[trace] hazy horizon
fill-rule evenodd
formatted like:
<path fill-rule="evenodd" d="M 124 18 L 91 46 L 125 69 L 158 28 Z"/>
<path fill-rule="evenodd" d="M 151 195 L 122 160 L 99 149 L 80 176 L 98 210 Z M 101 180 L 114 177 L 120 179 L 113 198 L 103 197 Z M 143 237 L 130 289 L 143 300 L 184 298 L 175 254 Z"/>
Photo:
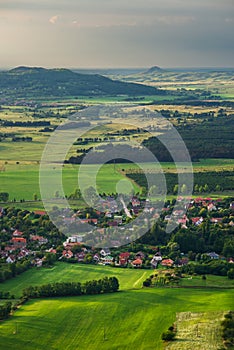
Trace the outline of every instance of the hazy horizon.
<path fill-rule="evenodd" d="M 14 66 L 10 66 L 0 67 L 0 70 L 9 70 L 14 69 L 19 67 L 34 68 L 55 69 L 59 69 L 80 70 L 131 70 L 146 70 L 156 66 L 163 70 L 167 71 L 178 70 L 216 70 L 214 69 L 221 70 L 227 70 L 229 69 L 234 70 L 234 65 L 225 67 L 226 66 L 208 66 L 204 67 L 200 66 L 197 67 L 193 66 L 177 66 L 173 67 L 173 66 L 164 67 L 155 65 L 151 66 L 145 66 L 139 67 L 129 66 L 117 67 L 119 66 L 105 67 L 91 67 L 93 66 L 87 67 L 83 67 L 79 66 L 75 67 L 65 66 L 51 66 L 27 65 L 23 64 L 17 65 L 17 64 Z"/>
<path fill-rule="evenodd" d="M 149 67 L 157 65 L 163 68 L 172 67 L 233 67 L 234 47 L 234 5 L 233 0 L 179 0 L 135 0 L 134 4 L 121 0 L 117 2 L 113 0 L 67 0 L 43 0 L 39 2 L 35 0 L 9 0 L 0 4 L 0 35 L 1 39 L 0 66 L 5 68 L 19 66 L 66 67 L 77 67 L 81 69 L 133 68 Z"/>

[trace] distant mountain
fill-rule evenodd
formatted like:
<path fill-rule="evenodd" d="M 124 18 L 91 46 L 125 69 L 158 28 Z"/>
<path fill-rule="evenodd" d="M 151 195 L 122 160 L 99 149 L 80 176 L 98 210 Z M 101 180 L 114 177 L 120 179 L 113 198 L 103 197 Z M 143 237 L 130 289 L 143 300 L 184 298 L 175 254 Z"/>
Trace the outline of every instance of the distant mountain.
<path fill-rule="evenodd" d="M 76 73 L 68 69 L 47 69 L 39 67 L 22 67 L 13 68 L 11 71 L 0 72 L 0 96 L 21 98 L 44 97 L 59 97 L 98 96 L 123 95 L 134 96 L 151 95 L 164 94 L 165 92 L 152 87 L 141 84 L 131 83 L 113 80 L 98 74 L 86 74 Z"/>
<path fill-rule="evenodd" d="M 164 70 L 161 68 L 157 66 L 154 66 L 152 67 L 145 72 L 145 74 L 150 74 L 160 72 L 161 74 Z"/>

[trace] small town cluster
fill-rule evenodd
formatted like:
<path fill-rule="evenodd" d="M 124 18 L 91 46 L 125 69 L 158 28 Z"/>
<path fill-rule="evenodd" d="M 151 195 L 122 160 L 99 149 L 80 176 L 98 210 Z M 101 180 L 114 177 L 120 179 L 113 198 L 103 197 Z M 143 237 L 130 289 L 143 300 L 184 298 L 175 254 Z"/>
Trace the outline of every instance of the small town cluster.
<path fill-rule="evenodd" d="M 45 211 L 36 211 L 32 212 L 13 208 L 0 208 L 0 223 L 1 237 L 0 256 L 1 260 L 0 281 L 3 281 L 33 266 L 39 267 L 51 265 L 55 261 L 65 261 L 73 263 L 89 263 L 134 268 L 149 268 L 183 266 L 187 265 L 191 262 L 207 262 L 211 260 L 218 260 L 234 264 L 234 244 L 233 240 L 234 220 L 234 203 L 233 198 L 222 199 L 200 198 L 195 198 L 190 201 L 186 215 L 183 210 L 174 210 L 174 202 L 166 201 L 160 215 L 156 212 L 153 216 L 157 220 L 153 226 L 145 235 L 135 242 L 122 247 L 104 248 L 92 247 L 82 243 L 82 233 L 76 233 L 64 235 L 52 224 Z M 142 200 L 134 196 L 126 212 L 125 208 L 117 213 L 112 211 L 113 199 L 105 199 L 105 211 L 101 212 L 91 209 L 74 210 L 73 217 L 67 217 L 64 210 L 55 209 L 60 213 L 59 218 L 66 224 L 72 225 L 76 217 L 80 217 L 81 225 L 88 223 L 94 226 L 100 235 L 108 230 L 108 226 L 123 227 L 130 218 L 142 211 Z M 165 228 L 172 215 L 178 223 L 178 228 L 171 234 L 165 233 Z M 150 212 L 155 210 L 148 205 L 146 210 Z M 105 244 L 105 237 L 102 242 Z"/>

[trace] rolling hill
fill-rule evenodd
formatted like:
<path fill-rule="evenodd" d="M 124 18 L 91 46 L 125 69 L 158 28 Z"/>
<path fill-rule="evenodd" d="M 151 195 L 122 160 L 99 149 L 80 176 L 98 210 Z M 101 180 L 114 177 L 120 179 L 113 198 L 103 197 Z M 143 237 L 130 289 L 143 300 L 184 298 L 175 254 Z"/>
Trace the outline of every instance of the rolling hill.
<path fill-rule="evenodd" d="M 34 67 L 18 67 L 8 71 L 0 72 L 0 95 L 3 97 L 28 98 L 38 97 L 61 97 L 94 96 L 109 96 L 118 95 L 137 96 L 150 95 L 165 94 L 165 92 L 152 87 L 134 83 L 128 83 L 111 79 L 98 74 L 86 74 L 76 73 L 67 69 L 49 69 Z"/>

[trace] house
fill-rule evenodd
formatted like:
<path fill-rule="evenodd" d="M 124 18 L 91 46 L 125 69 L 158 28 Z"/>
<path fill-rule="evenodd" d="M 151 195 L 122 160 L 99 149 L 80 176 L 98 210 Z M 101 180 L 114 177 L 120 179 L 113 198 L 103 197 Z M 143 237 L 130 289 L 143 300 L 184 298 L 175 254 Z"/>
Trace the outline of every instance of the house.
<path fill-rule="evenodd" d="M 212 223 L 221 223 L 223 219 L 224 218 L 211 218 L 210 221 Z"/>
<path fill-rule="evenodd" d="M 167 267 L 172 267 L 174 263 L 175 262 L 171 259 L 164 259 L 161 261 L 161 265 Z"/>
<path fill-rule="evenodd" d="M 219 259 L 219 255 L 214 252 L 209 253 L 205 254 L 209 257 L 210 257 L 210 259 L 214 260 L 218 260 Z"/>
<path fill-rule="evenodd" d="M 203 221 L 203 217 L 196 217 L 191 219 L 193 224 L 196 224 L 194 225 L 199 226 Z"/>
<path fill-rule="evenodd" d="M 80 222 L 83 224 L 88 224 L 86 223 L 91 224 L 97 225 L 98 221 L 96 218 L 89 218 L 87 219 L 80 219 Z"/>
<path fill-rule="evenodd" d="M 36 260 L 35 258 L 35 266 L 37 267 L 41 267 L 43 263 L 43 259 L 41 259 L 37 258 Z"/>
<path fill-rule="evenodd" d="M 17 257 L 19 260 L 24 258 L 24 257 L 28 255 L 28 253 L 27 253 L 23 250 L 21 250 L 17 256 Z"/>
<path fill-rule="evenodd" d="M 145 254 L 142 252 L 140 251 L 135 254 L 135 259 L 144 259 L 145 258 Z"/>
<path fill-rule="evenodd" d="M 120 266 L 124 266 L 127 265 L 130 255 L 130 253 L 128 252 L 122 252 L 124 253 L 120 253 L 119 258 L 119 264 Z"/>
<path fill-rule="evenodd" d="M 110 221 L 109 220 L 108 225 L 112 227 L 117 227 L 118 226 L 118 222 L 116 221 Z"/>
<path fill-rule="evenodd" d="M 211 211 L 215 211 L 218 209 L 216 207 L 213 203 L 209 203 L 207 207 L 207 208 L 209 212 Z"/>
<path fill-rule="evenodd" d="M 73 256 L 73 254 L 71 250 L 65 250 L 62 252 L 62 256 L 68 259 L 72 258 Z"/>
<path fill-rule="evenodd" d="M 105 265 L 110 265 L 113 261 L 113 257 L 109 255 L 106 256 L 102 258 L 101 259 L 101 260 L 104 266 Z"/>
<path fill-rule="evenodd" d="M 177 223 L 183 225 L 187 225 L 185 224 L 189 221 L 186 215 L 183 215 L 183 217 L 178 219 Z"/>
<path fill-rule="evenodd" d="M 43 237 L 44 236 L 34 235 L 30 235 L 30 240 L 34 242 L 38 242 L 40 246 L 41 245 L 46 244 L 48 243 L 48 239 Z"/>
<path fill-rule="evenodd" d="M 177 264 L 178 267 L 184 266 L 188 264 L 189 263 L 189 259 L 185 257 L 180 259 L 179 260 Z"/>
<path fill-rule="evenodd" d="M 162 212 L 166 212 L 170 210 L 170 208 L 168 207 L 164 207 L 163 209 L 162 207 Z"/>
<path fill-rule="evenodd" d="M 86 254 L 85 253 L 84 251 L 77 253 L 76 255 L 78 262 L 83 262 Z"/>
<path fill-rule="evenodd" d="M 131 212 L 133 215 L 138 215 L 141 209 L 139 208 L 133 208 L 132 207 Z"/>
<path fill-rule="evenodd" d="M 151 266 L 154 268 L 156 268 L 161 261 L 162 261 L 162 257 L 160 252 L 157 252 L 153 257 L 151 260 Z"/>
<path fill-rule="evenodd" d="M 53 254 L 56 254 L 57 253 L 56 249 L 52 248 L 49 249 L 45 251 L 51 253 Z"/>
<path fill-rule="evenodd" d="M 96 253 L 93 257 L 93 261 L 95 262 L 99 262 L 100 261 L 100 257 L 99 254 Z"/>
<path fill-rule="evenodd" d="M 35 213 L 33 214 L 43 216 L 47 214 L 46 211 L 42 211 L 38 210 L 33 212 Z"/>
<path fill-rule="evenodd" d="M 111 253 L 109 248 L 103 248 L 100 252 L 101 256 L 105 257 L 106 256 L 110 255 L 110 253 Z"/>
<path fill-rule="evenodd" d="M 16 229 L 13 233 L 13 235 L 12 233 L 13 237 L 21 237 L 23 234 L 24 233 Z"/>
<path fill-rule="evenodd" d="M 116 215 L 114 215 L 114 221 L 117 222 L 118 226 L 120 224 L 122 224 L 122 216 Z"/>
<path fill-rule="evenodd" d="M 135 260 L 131 263 L 133 267 L 138 268 L 140 268 L 142 265 L 143 261 L 142 260 L 138 258 L 138 259 Z"/>
<path fill-rule="evenodd" d="M 10 253 L 11 253 L 17 249 L 17 247 L 13 246 L 6 246 L 4 250 L 7 254 L 7 252 Z"/>
<path fill-rule="evenodd" d="M 11 255 L 12 256 L 8 256 L 6 260 L 6 263 L 10 264 L 15 262 L 15 257 Z"/>
<path fill-rule="evenodd" d="M 13 245 L 16 249 L 18 248 L 22 248 L 26 247 L 27 243 L 26 239 L 21 237 L 13 237 L 11 241 L 13 244 Z"/>
<path fill-rule="evenodd" d="M 70 243 L 78 243 L 82 242 L 83 237 L 80 235 L 75 235 L 68 237 L 66 241 L 66 242 L 63 243 L 63 245 L 66 245 Z"/>
<path fill-rule="evenodd" d="M 180 216 L 184 214 L 184 210 L 175 210 L 173 213 L 174 216 Z"/>
<path fill-rule="evenodd" d="M 133 197 L 131 203 L 133 207 L 140 207 L 141 204 L 139 199 L 137 197 Z"/>

